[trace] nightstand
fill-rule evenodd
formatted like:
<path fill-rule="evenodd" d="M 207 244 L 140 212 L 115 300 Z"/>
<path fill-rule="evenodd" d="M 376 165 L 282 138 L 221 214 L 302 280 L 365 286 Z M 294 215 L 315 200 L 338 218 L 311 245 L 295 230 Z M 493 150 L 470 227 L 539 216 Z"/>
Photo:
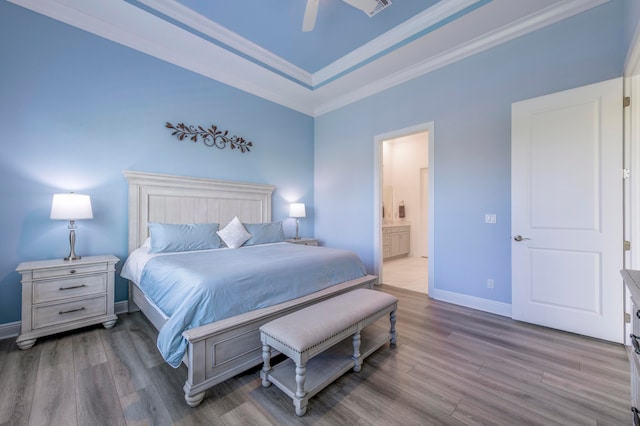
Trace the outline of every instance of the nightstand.
<path fill-rule="evenodd" d="M 17 270 L 22 276 L 22 310 L 21 333 L 17 339 L 17 344 L 20 349 L 30 349 L 35 343 L 37 338 L 98 323 L 102 323 L 105 328 L 112 328 L 118 318 L 114 313 L 114 284 L 115 264 L 120 260 L 111 254 L 103 256 L 88 256 L 74 261 L 52 260 L 24 262 L 17 266 Z"/>
<path fill-rule="evenodd" d="M 319 240 L 314 238 L 301 238 L 297 239 L 287 239 L 286 242 L 297 244 L 307 245 L 312 246 L 318 246 L 319 244 Z"/>

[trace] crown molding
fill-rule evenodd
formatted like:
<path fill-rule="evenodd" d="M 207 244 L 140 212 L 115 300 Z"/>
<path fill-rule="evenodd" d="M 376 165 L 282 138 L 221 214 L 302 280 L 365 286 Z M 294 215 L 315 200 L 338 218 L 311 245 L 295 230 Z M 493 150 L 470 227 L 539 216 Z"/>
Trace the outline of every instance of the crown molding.
<path fill-rule="evenodd" d="M 380 79 L 359 87 L 348 93 L 332 97 L 327 102 L 316 102 L 314 116 L 318 116 L 337 109 L 428 73 L 499 45 L 592 8 L 606 3 L 611 0 L 567 0 L 560 3 L 553 5 L 533 14 L 462 44 Z"/>
<path fill-rule="evenodd" d="M 444 0 L 410 21 L 406 28 L 398 27 L 340 60 L 311 76 L 286 61 L 243 39 L 247 43 L 236 49 L 247 55 L 256 55 L 256 62 L 247 59 L 123 0 L 6 0 L 15 4 L 210 78 L 220 82 L 310 116 L 316 116 L 329 112 L 513 39 L 605 3 L 611 0 L 560 0 L 547 7 L 509 24 L 416 62 L 415 40 L 392 51 L 393 55 L 381 55 L 370 61 L 371 54 L 393 48 L 398 42 L 414 35 L 465 8 L 478 4 L 481 0 Z M 189 21 L 196 31 L 229 43 L 238 43 L 238 36 L 219 26 L 205 31 L 201 26 L 212 22 L 182 8 L 171 14 L 172 19 Z M 173 0 L 136 0 L 162 11 L 177 3 Z M 299 83 L 326 81 L 339 73 L 340 77 L 314 90 Z M 376 75 L 373 71 L 386 70 L 379 78 L 372 77 L 355 79 L 355 75 Z M 214 67 L 206 58 L 213 58 L 225 67 Z M 485 7 L 499 7 L 500 0 L 491 0 Z M 636 64 L 639 52 L 627 60 Z"/>
<path fill-rule="evenodd" d="M 309 89 L 225 49 L 142 10 L 124 1 L 52 0 L 45 2 L 38 0 L 6 0 L 15 4 L 139 51 L 249 93 L 308 115 L 314 115 Z M 224 63 L 225 67 L 212 67 L 210 61 L 205 58 L 215 57 L 217 62 Z"/>
<path fill-rule="evenodd" d="M 433 6 L 369 42 L 314 73 L 312 77 L 312 85 L 315 87 L 365 62 L 422 31 L 439 23 L 459 12 L 485 0 L 442 0 Z"/>
<path fill-rule="evenodd" d="M 186 7 L 174 0 L 134 0 L 151 8 L 256 60 L 312 88 L 334 78 L 402 42 L 422 31 L 441 22 L 455 14 L 467 8 L 488 0 L 442 0 L 414 17 L 339 59 L 331 64 L 312 74 L 304 70 L 209 19 Z"/>
<path fill-rule="evenodd" d="M 312 74 L 306 71 L 233 32 L 186 7 L 174 0 L 136 0 L 139 2 L 205 35 L 242 53 L 247 56 L 280 72 L 308 86 L 312 86 Z"/>

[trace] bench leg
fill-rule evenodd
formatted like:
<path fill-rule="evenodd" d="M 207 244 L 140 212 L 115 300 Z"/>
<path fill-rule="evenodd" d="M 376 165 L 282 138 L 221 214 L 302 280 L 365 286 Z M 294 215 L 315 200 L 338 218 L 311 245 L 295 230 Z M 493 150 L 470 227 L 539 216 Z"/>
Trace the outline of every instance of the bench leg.
<path fill-rule="evenodd" d="M 304 399 L 294 399 L 294 403 L 296 415 L 300 417 L 305 415 L 306 414 L 307 406 L 308 402 L 306 398 L 302 398 Z"/>
<path fill-rule="evenodd" d="M 357 372 L 361 371 L 361 360 L 360 356 L 361 334 L 358 330 L 353 336 L 353 344 L 354 354 L 353 352 L 354 365 L 353 372 Z"/>
<path fill-rule="evenodd" d="M 300 365 L 296 365 L 296 376 L 295 380 L 296 380 L 297 387 L 294 400 L 294 405 L 296 409 L 296 415 L 301 416 L 305 415 L 306 411 L 306 407 L 308 402 L 304 388 L 306 377 L 306 364 L 302 364 Z"/>
<path fill-rule="evenodd" d="M 268 387 L 272 384 L 268 379 L 268 375 L 271 371 L 270 361 L 271 355 L 271 349 L 270 345 L 263 344 L 262 349 L 262 356 L 264 365 L 261 371 L 262 385 L 264 387 Z"/>
<path fill-rule="evenodd" d="M 390 344 L 395 345 L 397 340 L 396 325 L 396 312 L 395 310 L 391 312 L 390 313 Z"/>

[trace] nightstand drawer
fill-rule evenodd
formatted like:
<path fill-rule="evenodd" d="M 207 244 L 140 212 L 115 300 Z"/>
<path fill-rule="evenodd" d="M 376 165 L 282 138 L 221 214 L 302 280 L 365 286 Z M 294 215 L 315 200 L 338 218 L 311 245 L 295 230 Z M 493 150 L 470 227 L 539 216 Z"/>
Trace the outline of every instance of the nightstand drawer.
<path fill-rule="evenodd" d="M 105 274 L 100 274 L 96 275 L 88 275 L 62 279 L 34 282 L 33 287 L 33 303 L 35 304 L 50 301 L 72 298 L 74 297 L 106 292 L 107 284 L 107 278 Z"/>
<path fill-rule="evenodd" d="M 69 267 L 59 268 L 37 269 L 32 272 L 33 279 L 51 278 L 56 277 L 70 276 L 90 273 L 103 272 L 107 271 L 107 263 L 97 263 L 99 264 L 81 265 L 75 266 L 69 265 Z"/>
<path fill-rule="evenodd" d="M 33 306 L 33 320 L 32 328 L 36 329 L 79 320 L 92 317 L 106 314 L 106 295 L 102 295 L 96 297 L 77 300 L 53 305 L 43 306 Z"/>

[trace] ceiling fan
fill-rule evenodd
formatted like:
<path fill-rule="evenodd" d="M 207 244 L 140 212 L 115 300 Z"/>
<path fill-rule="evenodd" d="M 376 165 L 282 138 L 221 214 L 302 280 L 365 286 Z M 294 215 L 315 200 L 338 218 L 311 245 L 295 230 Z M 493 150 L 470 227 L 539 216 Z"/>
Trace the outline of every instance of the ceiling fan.
<path fill-rule="evenodd" d="M 391 0 L 341 0 L 346 3 L 360 10 L 361 10 L 369 16 L 373 16 L 391 4 Z M 320 0 L 307 0 L 303 22 L 303 32 L 308 32 L 313 30 L 315 25 L 319 3 Z"/>

